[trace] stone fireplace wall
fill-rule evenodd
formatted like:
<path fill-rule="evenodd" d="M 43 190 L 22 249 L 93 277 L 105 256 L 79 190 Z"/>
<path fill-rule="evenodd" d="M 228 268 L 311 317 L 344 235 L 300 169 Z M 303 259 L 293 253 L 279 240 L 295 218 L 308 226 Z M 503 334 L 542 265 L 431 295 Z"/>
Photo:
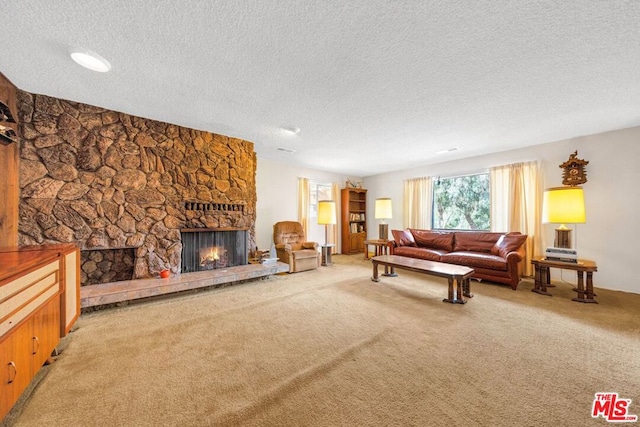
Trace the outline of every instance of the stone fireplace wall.
<path fill-rule="evenodd" d="M 255 247 L 256 157 L 251 142 L 137 117 L 87 105 L 20 91 L 18 97 L 21 136 L 20 168 L 19 245 L 77 242 L 82 250 L 135 248 L 134 278 L 152 277 L 166 267 L 174 272 L 180 271 L 181 243 L 180 230 L 184 228 L 249 228 L 249 247 Z"/>

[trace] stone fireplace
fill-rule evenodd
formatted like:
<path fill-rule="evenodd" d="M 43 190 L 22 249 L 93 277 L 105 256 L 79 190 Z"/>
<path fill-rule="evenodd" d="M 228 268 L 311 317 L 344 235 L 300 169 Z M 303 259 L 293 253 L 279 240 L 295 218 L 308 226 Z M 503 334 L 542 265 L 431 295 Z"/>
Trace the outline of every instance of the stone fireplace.
<path fill-rule="evenodd" d="M 115 112 L 101 108 L 40 95 L 19 91 L 18 98 L 20 129 L 20 174 L 19 245 L 76 242 L 95 265 L 108 265 L 107 250 L 125 250 L 132 254 L 132 279 L 154 277 L 164 268 L 176 273 L 181 272 L 184 246 L 182 230 L 242 230 L 245 236 L 244 259 L 236 262 L 246 262 L 247 248 L 255 247 L 256 157 L 251 142 Z"/>

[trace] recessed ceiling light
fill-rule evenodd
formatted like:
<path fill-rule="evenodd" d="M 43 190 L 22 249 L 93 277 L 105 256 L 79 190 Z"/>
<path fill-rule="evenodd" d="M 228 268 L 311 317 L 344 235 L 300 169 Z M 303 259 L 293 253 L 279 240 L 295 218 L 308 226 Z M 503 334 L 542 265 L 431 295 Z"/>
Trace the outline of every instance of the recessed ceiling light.
<path fill-rule="evenodd" d="M 283 126 L 283 127 L 279 128 L 286 133 L 293 135 L 294 135 L 298 134 L 301 130 L 300 128 L 296 127 L 287 127 Z"/>
<path fill-rule="evenodd" d="M 71 57 L 75 62 L 84 67 L 93 71 L 100 72 L 108 72 L 111 68 L 111 64 L 105 59 L 96 53 L 86 49 L 77 48 L 73 48 L 70 52 Z"/>
<path fill-rule="evenodd" d="M 454 148 L 445 149 L 437 151 L 436 154 L 443 154 L 456 151 L 459 149 L 457 148 L 454 147 Z"/>

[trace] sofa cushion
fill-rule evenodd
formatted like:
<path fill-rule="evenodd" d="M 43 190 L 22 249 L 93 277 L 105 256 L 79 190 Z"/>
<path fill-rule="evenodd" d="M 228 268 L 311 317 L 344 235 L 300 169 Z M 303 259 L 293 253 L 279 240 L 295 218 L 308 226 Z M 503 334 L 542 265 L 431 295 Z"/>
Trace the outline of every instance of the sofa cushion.
<path fill-rule="evenodd" d="M 527 236 L 519 233 L 507 233 L 509 234 L 502 235 L 491 249 L 491 254 L 501 256 L 499 257 L 505 258 L 509 252 L 515 251 L 523 245 L 527 238 Z"/>
<path fill-rule="evenodd" d="M 421 248 L 409 246 L 402 246 L 394 249 L 393 254 L 396 255 L 409 257 L 419 259 L 434 261 L 440 261 L 441 255 L 447 253 L 446 251 L 430 249 L 426 248 Z"/>
<path fill-rule="evenodd" d="M 397 246 L 410 246 L 415 247 L 416 243 L 413 236 L 409 230 L 392 230 L 392 234 L 395 242 L 396 242 Z"/>
<path fill-rule="evenodd" d="M 473 231 L 454 232 L 454 251 L 468 251 L 490 253 L 493 247 L 502 235 L 500 233 Z"/>
<path fill-rule="evenodd" d="M 467 266 L 471 268 L 484 268 L 494 270 L 502 270 L 506 271 L 508 267 L 506 259 L 499 256 L 488 253 L 471 252 L 465 251 L 461 251 L 459 252 L 453 252 L 441 255 L 440 261 L 443 262 Z"/>
<path fill-rule="evenodd" d="M 410 229 L 417 246 L 448 251 L 452 251 L 454 243 L 454 234 L 451 232 L 446 232 L 427 230 Z"/>

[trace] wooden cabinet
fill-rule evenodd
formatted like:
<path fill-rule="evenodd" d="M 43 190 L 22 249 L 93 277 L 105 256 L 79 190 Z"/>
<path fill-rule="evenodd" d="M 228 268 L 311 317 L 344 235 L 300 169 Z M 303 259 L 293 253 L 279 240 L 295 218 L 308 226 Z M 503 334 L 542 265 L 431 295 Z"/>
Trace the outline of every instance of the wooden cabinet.
<path fill-rule="evenodd" d="M 366 198 L 367 190 L 359 188 L 346 188 L 341 191 L 342 253 L 346 254 L 357 253 L 362 253 L 364 249 L 364 243 L 367 233 L 367 224 L 368 218 L 366 210 L 367 209 Z"/>
<path fill-rule="evenodd" d="M 5 248 L 0 249 L 0 420 L 4 417 L 41 367 L 49 360 L 61 337 L 66 334 L 79 315 L 79 264 L 77 260 L 80 252 L 75 245 L 63 245 L 47 245 L 39 247 Z"/>
<path fill-rule="evenodd" d="M 41 367 L 49 360 L 51 354 L 59 342 L 59 296 L 57 295 L 6 336 L 5 340 L 0 343 L 0 397 L 0 420 L 9 411 Z"/>
<path fill-rule="evenodd" d="M 2 341 L 0 341 L 0 421 L 3 418 L 20 396 L 23 391 L 29 384 L 32 378 L 31 371 L 31 367 L 32 355 L 30 351 L 30 344 L 32 336 L 32 326 L 31 322 L 27 322 L 16 329 Z"/>

